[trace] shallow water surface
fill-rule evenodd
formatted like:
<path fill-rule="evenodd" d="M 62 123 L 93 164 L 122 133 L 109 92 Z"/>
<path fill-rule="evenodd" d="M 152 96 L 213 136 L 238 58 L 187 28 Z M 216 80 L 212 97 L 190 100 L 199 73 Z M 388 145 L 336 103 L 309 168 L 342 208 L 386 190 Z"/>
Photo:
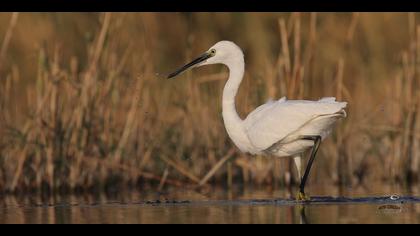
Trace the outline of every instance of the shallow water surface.
<path fill-rule="evenodd" d="M 376 195 L 369 195 L 357 189 L 336 192 L 326 190 L 336 196 L 347 196 L 345 197 L 328 197 L 322 189 L 318 187 L 317 195 L 312 197 L 311 201 L 303 203 L 294 201 L 290 193 L 283 191 L 252 189 L 237 191 L 211 190 L 205 193 L 185 190 L 170 191 L 164 194 L 158 194 L 153 192 L 141 193 L 133 192 L 109 196 L 100 195 L 68 196 L 55 196 L 44 198 L 37 196 L 4 196 L 0 197 L 0 223 L 163 223 L 304 223 L 420 223 L 420 198 L 414 196 L 415 194 L 399 189 L 383 189 L 378 191 L 370 190 Z"/>

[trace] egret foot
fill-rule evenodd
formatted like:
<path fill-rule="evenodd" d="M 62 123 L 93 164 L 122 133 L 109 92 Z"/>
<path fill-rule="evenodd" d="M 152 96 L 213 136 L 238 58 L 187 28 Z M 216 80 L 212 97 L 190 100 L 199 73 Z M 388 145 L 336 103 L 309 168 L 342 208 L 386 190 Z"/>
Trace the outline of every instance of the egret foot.
<path fill-rule="evenodd" d="M 310 199 L 309 195 L 307 195 L 303 192 L 299 191 L 296 197 L 296 200 L 299 201 L 309 201 Z"/>

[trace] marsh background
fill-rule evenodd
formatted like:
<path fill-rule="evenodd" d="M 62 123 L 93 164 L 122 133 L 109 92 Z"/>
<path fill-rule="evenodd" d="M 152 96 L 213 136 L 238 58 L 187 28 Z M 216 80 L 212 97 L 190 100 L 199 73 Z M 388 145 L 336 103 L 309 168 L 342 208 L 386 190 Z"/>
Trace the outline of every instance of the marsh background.
<path fill-rule="evenodd" d="M 348 101 L 347 118 L 339 122 L 334 133 L 322 144 L 309 181 L 316 185 L 359 186 L 372 187 L 375 183 L 402 186 L 419 181 L 420 139 L 419 117 L 420 35 L 419 15 L 412 13 L 0 13 L 0 192 L 100 191 L 125 188 L 162 190 L 166 188 L 192 188 L 219 185 L 229 189 L 234 185 L 248 185 L 281 188 L 295 183 L 296 173 L 290 159 L 254 157 L 239 153 L 225 132 L 221 115 L 221 95 L 228 70 L 222 66 L 211 66 L 189 71 L 175 80 L 166 80 L 165 75 L 221 40 L 233 40 L 244 50 L 246 66 L 245 77 L 237 99 L 237 108 L 242 118 L 256 107 L 271 98 L 310 99 L 332 96 Z"/>

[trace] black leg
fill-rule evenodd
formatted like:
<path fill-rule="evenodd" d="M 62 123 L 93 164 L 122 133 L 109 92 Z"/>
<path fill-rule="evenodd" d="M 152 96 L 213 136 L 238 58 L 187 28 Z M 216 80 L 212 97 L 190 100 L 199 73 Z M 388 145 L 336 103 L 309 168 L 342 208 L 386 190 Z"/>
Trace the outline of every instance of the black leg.
<path fill-rule="evenodd" d="M 309 173 L 314 160 L 317 152 L 319 148 L 321 140 L 321 136 L 304 136 L 303 139 L 308 140 L 312 140 L 314 141 L 314 145 L 312 149 L 311 155 L 309 160 L 303 177 L 302 178 L 300 186 L 300 191 L 303 195 L 304 193 L 304 189 Z"/>

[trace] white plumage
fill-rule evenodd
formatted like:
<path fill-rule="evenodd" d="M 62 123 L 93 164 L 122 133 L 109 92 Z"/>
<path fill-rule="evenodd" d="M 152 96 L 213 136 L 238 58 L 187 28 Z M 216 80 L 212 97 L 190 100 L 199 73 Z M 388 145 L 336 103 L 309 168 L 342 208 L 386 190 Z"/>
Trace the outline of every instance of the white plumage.
<path fill-rule="evenodd" d="M 301 154 L 306 150 L 312 147 L 312 154 L 300 186 L 299 199 L 307 199 L 304 193 L 304 186 L 313 160 L 316 154 L 320 141 L 324 139 L 330 132 L 334 124 L 338 119 L 346 116 L 345 108 L 347 104 L 346 102 L 336 102 L 335 97 L 329 97 L 323 98 L 317 101 L 297 100 L 288 100 L 284 97 L 276 101 L 271 100 L 257 108 L 247 116 L 246 120 L 242 120 L 237 113 L 235 105 L 235 98 L 239 87 L 242 81 L 244 73 L 244 57 L 241 49 L 235 43 L 228 41 L 220 41 L 199 57 L 168 76 L 168 78 L 174 77 L 185 70 L 191 67 L 213 64 L 225 64 L 229 69 L 229 78 L 226 83 L 223 92 L 223 101 L 222 114 L 226 130 L 229 136 L 235 144 L 241 151 L 253 154 L 277 156 L 278 157 L 289 156 L 293 157 L 300 177 L 301 167 Z"/>
<path fill-rule="evenodd" d="M 245 131 L 253 147 L 253 150 L 248 150 L 252 153 L 261 154 L 275 143 L 279 144 L 279 152 L 275 153 L 276 156 L 292 156 L 301 152 L 308 148 L 306 145 L 301 148 L 296 147 L 291 149 L 281 148 L 282 144 L 287 145 L 305 135 L 320 135 L 323 139 L 328 135 L 331 130 L 332 124 L 340 117 L 346 116 L 343 108 L 346 108 L 346 102 L 336 102 L 334 98 L 324 98 L 317 101 L 297 100 L 288 100 L 284 97 L 275 102 L 271 101 L 259 107 L 248 115 L 244 122 Z"/>

